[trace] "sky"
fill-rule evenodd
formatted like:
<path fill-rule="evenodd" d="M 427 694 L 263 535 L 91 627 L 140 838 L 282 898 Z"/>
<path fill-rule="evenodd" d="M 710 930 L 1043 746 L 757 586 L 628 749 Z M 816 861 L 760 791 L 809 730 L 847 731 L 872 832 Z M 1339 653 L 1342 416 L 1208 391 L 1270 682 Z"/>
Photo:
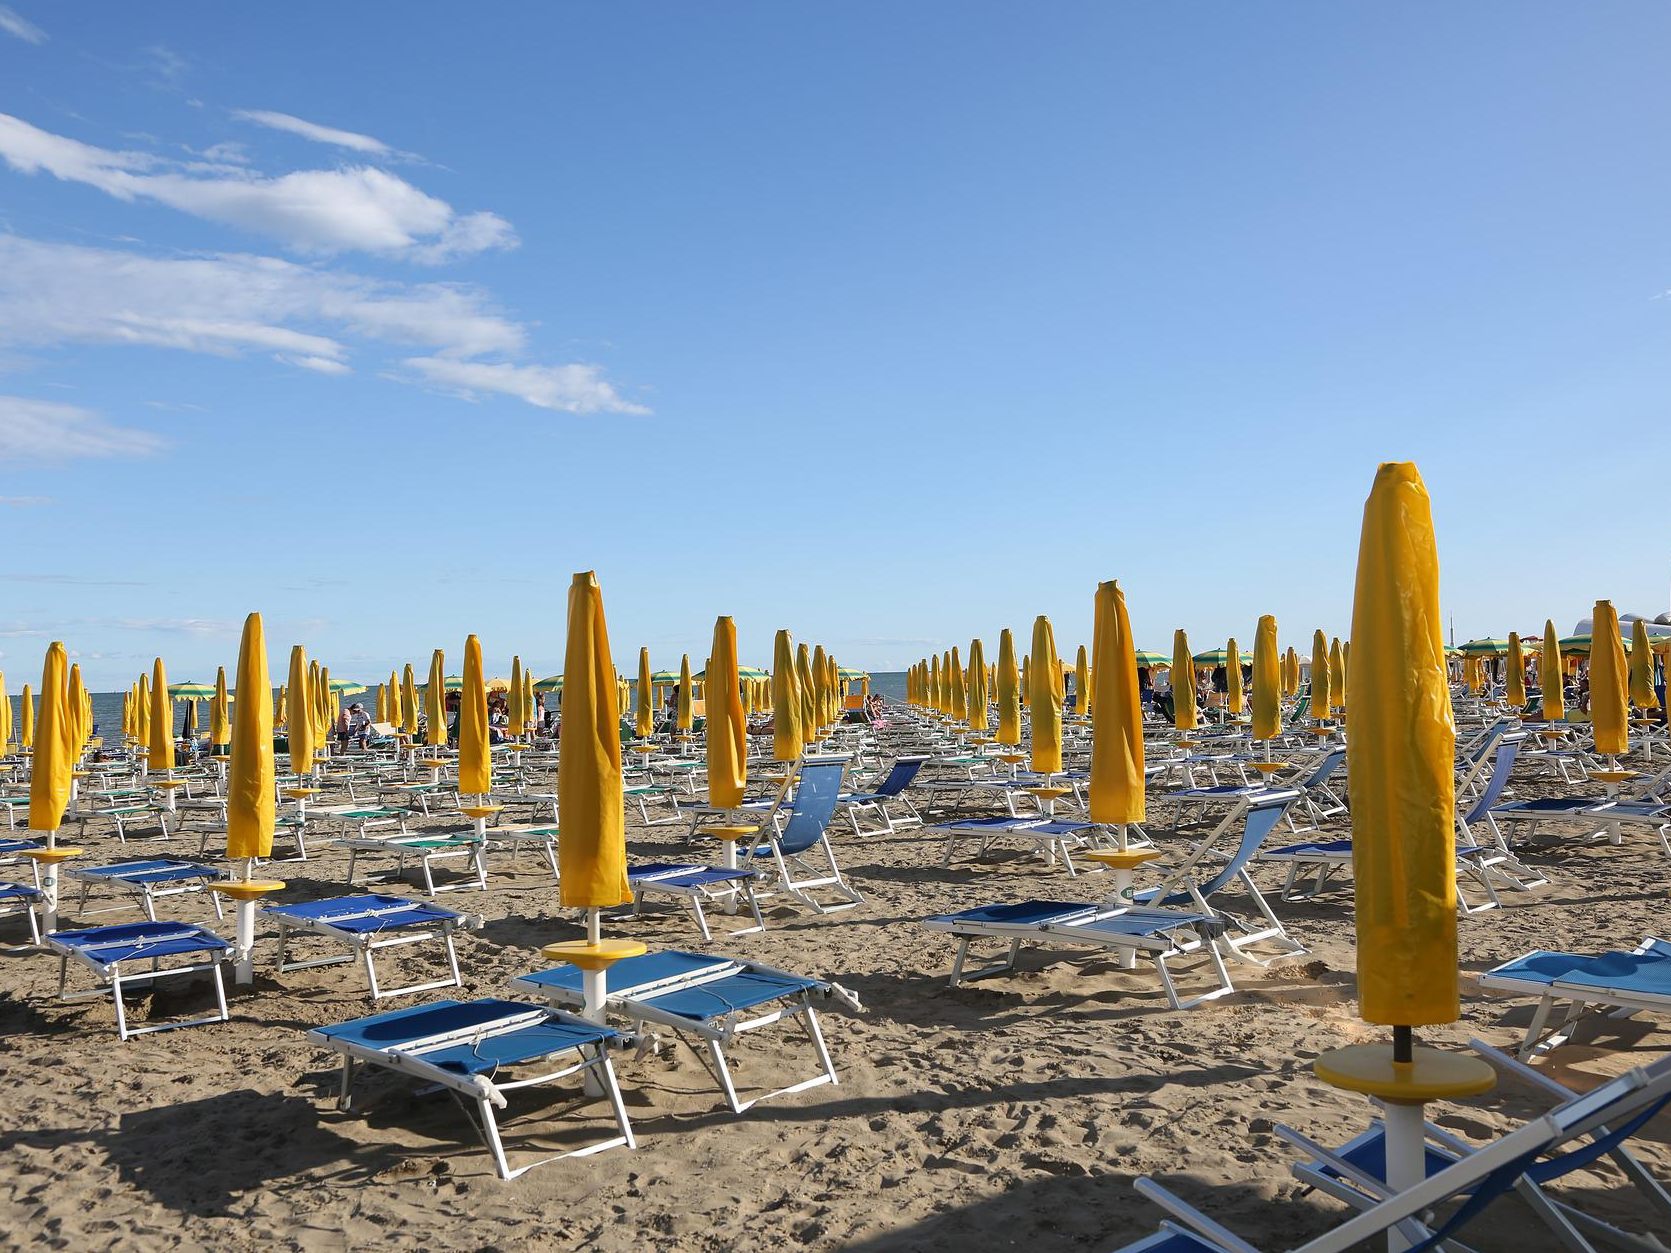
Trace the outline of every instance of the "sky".
<path fill-rule="evenodd" d="M 1348 631 L 1361 509 L 1379 461 L 1414 459 L 1433 494 L 1445 608 L 1459 639 L 1575 624 L 1598 597 L 1649 616 L 1667 610 L 1671 363 L 1670 7 L 1655 4 L 985 3 L 562 3 L 476 11 L 420 0 L 399 7 L 0 2 L 0 662 L 14 691 L 61 638 L 97 688 L 123 688 L 159 653 L 181 678 L 233 666 L 243 615 L 261 610 L 277 667 L 292 643 L 364 682 L 478 634 L 494 673 L 516 652 L 540 675 L 561 669 L 569 577 L 596 569 L 621 669 L 647 644 L 658 667 L 705 656 L 716 614 L 736 618 L 743 662 L 767 665 L 777 628 L 877 671 L 1050 614 L 1065 654 L 1088 637 L 1095 583 L 1120 579 L 1141 645 L 1167 652 L 1175 626 L 1205 649 L 1275 613 L 1284 645 Z"/>

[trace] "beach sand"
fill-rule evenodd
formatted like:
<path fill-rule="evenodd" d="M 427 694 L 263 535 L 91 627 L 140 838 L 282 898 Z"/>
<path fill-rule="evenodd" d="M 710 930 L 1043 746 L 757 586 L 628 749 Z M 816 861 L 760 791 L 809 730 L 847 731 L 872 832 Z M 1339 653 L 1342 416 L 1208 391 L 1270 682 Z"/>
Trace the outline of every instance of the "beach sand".
<path fill-rule="evenodd" d="M 501 1182 L 459 1107 L 383 1072 L 360 1081 L 352 1111 L 335 1109 L 336 1062 L 304 1040 L 307 1028 L 370 1013 L 361 974 L 348 966 L 274 975 L 271 939 L 259 946 L 256 985 L 232 992 L 232 1022 L 117 1041 L 109 1000 L 59 1005 L 49 957 L 9 954 L 0 968 L 0 1243 L 61 1248 L 482 1248 L 959 1250 L 973 1248 L 1109 1250 L 1154 1229 L 1160 1213 L 1130 1187 L 1135 1175 L 1151 1174 L 1260 1247 L 1284 1248 L 1329 1228 L 1345 1209 L 1297 1187 L 1276 1123 L 1337 1144 L 1367 1124 L 1368 1103 L 1315 1080 L 1309 1065 L 1321 1051 L 1385 1034 L 1355 1018 L 1350 892 L 1276 907 L 1309 953 L 1266 969 L 1233 964 L 1238 993 L 1187 1012 L 1168 1011 L 1151 968 L 1128 972 L 1060 950 L 1031 950 L 1016 973 L 949 989 L 953 942 L 918 926 L 924 915 L 1023 897 L 1098 900 L 1107 876 L 1070 878 L 1017 848 L 940 868 L 940 841 L 912 830 L 875 838 L 838 837 L 839 857 L 868 904 L 830 917 L 772 909 L 766 934 L 730 938 L 720 916 L 711 950 L 834 979 L 863 998 L 864 1013 L 826 1012 L 822 1022 L 842 1080 L 731 1115 L 689 1050 L 617 1062 L 640 1147 L 546 1165 L 511 1183 Z M 1655 842 L 1631 837 L 1624 847 L 1546 841 L 1534 857 L 1551 886 L 1461 923 L 1464 1018 L 1423 1038 L 1455 1049 L 1474 1034 L 1504 1046 L 1518 1042 L 1532 1003 L 1481 996 L 1472 977 L 1532 947 L 1624 948 L 1666 928 L 1666 862 Z M 575 915 L 558 910 L 550 873 L 530 854 L 512 872 L 495 857 L 491 891 L 448 894 L 441 903 L 486 916 L 483 927 L 460 938 L 467 995 L 506 995 L 508 978 L 542 966 L 538 946 L 581 934 Z M 1580 1088 L 1666 1052 L 1671 1025 L 1635 1019 L 1589 1027 L 1554 1057 L 1553 1073 Z M 607 1124 L 563 1087 L 518 1093 L 503 1120 L 513 1163 Z M 1429 1118 L 1470 1141 L 1490 1137 L 1544 1106 L 1534 1092 L 1512 1080 L 1473 1102 L 1429 1106 Z M 791 1025 L 750 1035 L 731 1050 L 743 1086 L 781 1085 L 812 1072 L 806 1040 Z M 1560 1185 L 1583 1208 L 1643 1230 L 1649 1212 L 1610 1165 Z M 1546 1246 L 1550 1237 L 1518 1199 L 1507 1198 L 1465 1236 L 1482 1250 Z M 312 861 L 275 866 L 293 901 L 342 892 L 346 855 L 321 845 Z M 659 947 L 704 948 L 688 914 L 670 911 L 605 929 Z M 641 828 L 633 819 L 628 846 L 635 857 L 692 856 L 680 827 Z M 1671 1179 L 1671 1117 L 1663 1115 L 1636 1137 L 1636 1150 L 1662 1180 Z M 201 1012 L 210 1003 L 205 983 L 163 992 L 156 1010 Z M 435 949 L 383 959 L 414 980 L 438 967 Z M 207 899 L 167 900 L 163 916 L 213 922 Z M 97 827 L 84 842 L 97 856 L 117 851 Z M 1185 995 L 1206 985 L 1188 962 L 1179 977 Z M 1528 778 L 1519 794 L 1551 790 Z"/>

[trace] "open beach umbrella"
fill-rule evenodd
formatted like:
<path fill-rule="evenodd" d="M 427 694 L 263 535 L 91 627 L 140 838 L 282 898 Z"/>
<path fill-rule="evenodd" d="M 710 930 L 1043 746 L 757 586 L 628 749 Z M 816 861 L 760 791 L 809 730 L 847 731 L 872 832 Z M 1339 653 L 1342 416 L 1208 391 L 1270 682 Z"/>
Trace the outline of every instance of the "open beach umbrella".
<path fill-rule="evenodd" d="M 533 683 L 535 692 L 541 694 L 553 691 L 561 691 L 563 679 L 561 675 L 552 675 Z"/>
<path fill-rule="evenodd" d="M 1031 655 L 1040 659 L 1032 669 L 1030 757 L 1031 770 L 1047 776 L 1062 771 L 1062 699 L 1049 661 L 1057 656 L 1052 626 L 1047 616 L 1039 615 L 1034 624 Z"/>
<path fill-rule="evenodd" d="M 559 811 L 562 816 L 562 837 L 559 843 L 561 905 L 587 909 L 588 938 L 596 943 L 600 909 L 626 903 L 633 898 L 627 879 L 618 690 L 599 585 L 593 572 L 574 574 L 569 593 L 561 753 L 558 766 Z"/>
<path fill-rule="evenodd" d="M 275 823 L 273 716 L 269 701 L 259 699 L 239 699 L 232 718 L 226 795 L 227 857 L 246 860 L 244 878 L 250 878 L 249 859 L 270 857 Z M 237 665 L 237 690 L 244 694 L 271 690 L 263 624 L 259 613 L 250 613 L 244 624 Z M 298 670 L 299 645 L 293 654 L 292 674 Z"/>
<path fill-rule="evenodd" d="M 1140 668 L 1146 668 L 1151 670 L 1162 669 L 1171 670 L 1172 660 L 1169 656 L 1147 650 L 1136 650 L 1134 654 L 1135 663 Z"/>
<path fill-rule="evenodd" d="M 1552 620 L 1546 620 L 1539 667 L 1539 678 L 1543 716 L 1549 722 L 1565 720 L 1564 664 L 1557 634 Z"/>
<path fill-rule="evenodd" d="M 641 647 L 640 651 L 635 706 L 635 734 L 642 739 L 650 737 L 654 730 L 654 713 L 649 653 L 647 647 Z"/>
<path fill-rule="evenodd" d="M 796 647 L 795 667 L 797 688 L 801 708 L 803 737 L 808 743 L 820 738 L 820 727 L 817 713 L 815 679 L 812 669 L 810 648 L 804 641 Z"/>
<path fill-rule="evenodd" d="M 682 654 L 678 683 L 678 692 L 676 710 L 676 729 L 681 732 L 690 732 L 694 725 L 694 716 L 692 682 L 689 654 Z"/>
<path fill-rule="evenodd" d="M 230 743 L 231 732 L 230 703 L 227 690 L 224 667 L 218 667 L 214 695 L 211 700 L 210 713 L 210 741 L 213 748 L 220 749 Z M 259 700 L 254 702 L 267 707 L 268 702 Z M 256 688 L 255 692 L 271 688 Z M 270 707 L 267 717 L 270 724 Z"/>
<path fill-rule="evenodd" d="M 1091 682 L 1097 686 L 1092 703 L 1092 749 L 1089 785 L 1089 815 L 1092 822 L 1116 826 L 1124 848 L 1125 825 L 1145 822 L 1145 758 L 1141 700 L 1131 626 L 1124 594 L 1115 580 L 1098 584 L 1095 596 Z"/>
<path fill-rule="evenodd" d="M 483 798 L 491 791 L 490 739 L 488 725 L 486 681 L 479 638 L 472 634 L 467 637 L 464 649 L 464 669 L 458 717 L 459 746 L 458 767 L 458 790 L 461 795 L 472 795 Z"/>
<path fill-rule="evenodd" d="M 1597 601 L 1594 610 L 1590 662 L 1591 710 L 1594 741 L 1597 752 L 1610 757 L 1623 755 L 1629 752 L 1626 660 L 1616 612 L 1611 601 Z"/>
<path fill-rule="evenodd" d="M 987 673 L 983 643 L 977 638 L 971 641 L 969 657 L 969 683 L 967 695 L 967 720 L 972 731 L 983 732 L 989 728 Z"/>
<path fill-rule="evenodd" d="M 365 685 L 352 680 L 340 679 L 332 679 L 329 683 L 328 690 L 337 697 L 359 695 L 368 691 Z"/>
<path fill-rule="evenodd" d="M 194 701 L 213 698 L 216 689 L 211 685 L 193 681 L 188 681 L 170 685 L 168 689 L 170 697 L 176 700 L 190 700 Z"/>
<path fill-rule="evenodd" d="M 1075 684 L 1076 713 L 1082 717 L 1088 715 L 1092 706 L 1091 679 L 1087 646 L 1082 644 L 1078 646 L 1074 668 Z"/>
<path fill-rule="evenodd" d="M 1226 706 L 1229 713 L 1234 716 L 1239 716 L 1244 710 L 1244 692 L 1241 667 L 1243 654 L 1237 648 L 1235 638 L 1231 637 L 1227 643 L 1225 664 L 1227 689 Z"/>
<path fill-rule="evenodd" d="M 304 648 L 299 644 L 293 646 L 290 660 L 287 693 L 289 716 L 286 723 L 291 769 L 298 777 L 311 772 L 316 744 L 311 709 L 312 703 L 310 691 L 311 674 Z"/>
<path fill-rule="evenodd" d="M 1462 644 L 1459 650 L 1463 655 L 1485 657 L 1506 655 L 1509 650 L 1509 640 L 1501 639 L 1475 639 Z"/>
<path fill-rule="evenodd" d="M 1314 633 L 1310 667 L 1310 715 L 1315 719 L 1328 720 L 1331 705 L 1329 653 L 1328 642 L 1322 630 L 1318 629 Z"/>
<path fill-rule="evenodd" d="M 1653 681 L 1654 664 L 1652 646 L 1645 622 L 1639 618 L 1632 623 L 1632 643 L 1628 666 L 1628 684 L 1630 701 L 1639 710 L 1645 711 L 1657 709 L 1659 704 Z"/>
<path fill-rule="evenodd" d="M 778 630 L 775 635 L 772 677 L 773 759 L 780 762 L 798 761 L 804 750 L 804 733 L 801 702 L 797 684 L 796 660 L 788 630 Z"/>
<path fill-rule="evenodd" d="M 1171 679 L 1174 702 L 1174 728 L 1186 732 L 1198 726 L 1198 715 L 1196 702 L 1194 662 L 1189 647 L 1186 632 L 1180 628 L 1175 631 Z"/>
<path fill-rule="evenodd" d="M 1525 660 L 1519 633 L 1511 632 L 1508 639 L 1505 678 L 1505 699 L 1510 706 L 1517 708 L 1523 707 L 1527 702 L 1527 694 L 1525 684 Z"/>
<path fill-rule="evenodd" d="M 147 770 L 172 771 L 175 766 L 174 747 L 169 697 L 163 660 L 158 656 L 154 661 L 151 686 L 151 704 L 149 754 L 146 763 Z"/>
<path fill-rule="evenodd" d="M 1228 669 L 1229 665 L 1228 658 L 1231 654 L 1226 648 L 1218 648 L 1199 653 L 1193 654 L 1191 659 L 1196 669 L 1208 669 L 1224 666 Z M 1244 652 L 1236 653 L 1243 665 L 1251 662 L 1251 655 Z"/>
<path fill-rule="evenodd" d="M 1262 615 L 1258 621 L 1253 653 L 1252 696 L 1252 739 L 1268 742 L 1280 735 L 1281 665 L 1278 651 L 1277 624 L 1274 615 Z"/>
<path fill-rule="evenodd" d="M 418 729 L 419 702 L 414 669 L 411 663 L 404 663 L 402 677 L 402 730 L 415 741 Z"/>
<path fill-rule="evenodd" d="M 999 745 L 1018 746 L 1021 741 L 1020 681 L 1015 658 L 1012 631 L 1005 627 L 1000 634 L 998 655 L 995 672 L 995 698 L 997 718 L 996 741 Z"/>
<path fill-rule="evenodd" d="M 737 667 L 736 627 L 731 616 L 721 616 L 716 619 L 709 663 L 704 672 L 713 677 L 705 685 L 707 771 L 709 804 L 715 808 L 730 809 L 742 804 L 746 787 L 747 725 L 742 703 Z"/>

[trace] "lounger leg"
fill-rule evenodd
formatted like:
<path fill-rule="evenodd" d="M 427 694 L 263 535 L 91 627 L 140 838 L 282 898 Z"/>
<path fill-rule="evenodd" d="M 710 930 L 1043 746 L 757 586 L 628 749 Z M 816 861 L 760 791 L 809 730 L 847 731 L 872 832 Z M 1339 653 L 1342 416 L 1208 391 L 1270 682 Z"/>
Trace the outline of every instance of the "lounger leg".
<path fill-rule="evenodd" d="M 112 970 L 111 981 L 119 1039 L 124 1042 L 128 1039 L 128 1032 L 125 1015 L 125 1008 L 122 997 L 121 978 L 118 971 Z"/>
<path fill-rule="evenodd" d="M 607 1045 L 601 1042 L 596 1047 L 598 1058 L 598 1067 L 602 1072 L 602 1086 L 609 1100 L 627 1149 L 636 1149 L 636 1141 L 608 1050 Z"/>
<path fill-rule="evenodd" d="M 457 955 L 453 930 L 450 926 L 444 933 L 444 944 L 453 987 L 462 987 L 462 978 Z"/>
<path fill-rule="evenodd" d="M 693 892 L 689 899 L 695 919 L 702 937 L 705 942 L 711 941 L 712 937 L 702 906 L 700 896 Z"/>
<path fill-rule="evenodd" d="M 212 973 L 217 1003 L 221 1022 L 229 1021 L 229 1011 L 225 994 L 222 964 L 217 960 Z"/>
<path fill-rule="evenodd" d="M 513 1177 L 507 1161 L 497 1125 L 491 1101 L 485 1096 L 479 1096 L 476 1101 L 479 1114 L 479 1129 L 494 1159 L 496 1167 L 502 1180 L 509 1180 Z"/>
<path fill-rule="evenodd" d="M 832 1085 L 838 1085 L 839 1081 L 836 1070 L 830 1057 L 818 1022 L 816 1013 L 810 1003 L 804 1003 L 800 1016 L 803 1027 L 811 1039 L 820 1062 Z"/>
<path fill-rule="evenodd" d="M 360 949 L 368 980 L 371 998 L 374 1003 L 381 997 L 370 944 L 361 944 Z"/>
<path fill-rule="evenodd" d="M 742 1113 L 745 1107 L 740 1103 L 722 1048 L 717 1040 L 709 1040 L 708 1045 L 715 1069 L 721 1083 L 723 1091 L 731 1108 L 734 1113 Z"/>

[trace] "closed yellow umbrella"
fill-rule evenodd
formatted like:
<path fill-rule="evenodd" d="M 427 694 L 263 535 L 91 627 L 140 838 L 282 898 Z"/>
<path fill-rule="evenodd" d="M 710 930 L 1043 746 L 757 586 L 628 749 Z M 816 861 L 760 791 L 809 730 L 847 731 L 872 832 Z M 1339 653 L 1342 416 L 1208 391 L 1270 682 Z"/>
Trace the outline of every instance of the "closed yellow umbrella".
<path fill-rule="evenodd" d="M 424 697 L 426 724 L 425 745 L 437 749 L 446 746 L 448 739 L 445 710 L 445 663 L 443 650 L 435 649 L 432 654 L 432 660 Z"/>
<path fill-rule="evenodd" d="M 1193 657 L 1188 642 L 1186 633 L 1182 628 L 1175 630 L 1171 681 L 1174 703 L 1174 726 L 1177 730 L 1186 731 L 1193 729 L 1198 725 Z"/>
<path fill-rule="evenodd" d="M 238 658 L 236 690 L 241 694 L 231 720 L 226 809 L 228 858 L 270 858 L 276 817 L 274 784 L 273 715 L 270 703 L 257 694 L 272 690 L 261 614 L 251 612 L 244 623 Z M 291 667 L 293 677 L 299 671 L 300 645 L 293 651 Z M 224 669 L 217 680 L 217 688 L 224 691 Z M 295 740 L 292 730 L 292 752 L 294 764 Z"/>
<path fill-rule="evenodd" d="M 569 594 L 558 783 L 562 836 L 559 842 L 561 904 L 588 909 L 589 938 L 596 941 L 597 909 L 623 904 L 632 898 L 627 876 L 617 687 L 600 589 L 594 574 L 587 572 L 574 575 Z"/>
<path fill-rule="evenodd" d="M 773 759 L 780 762 L 798 761 L 804 750 L 804 730 L 795 656 L 788 630 L 778 630 L 775 637 L 772 671 Z"/>
<path fill-rule="evenodd" d="M 1041 659 L 1033 668 L 1030 698 L 1031 720 L 1031 769 L 1036 773 L 1049 775 L 1062 771 L 1061 733 L 1062 699 L 1053 676 L 1050 659 L 1057 657 L 1052 626 L 1046 616 L 1040 615 L 1035 619 L 1031 656 Z"/>
<path fill-rule="evenodd" d="M 1611 601 L 1597 601 L 1593 615 L 1590 660 L 1591 712 L 1596 751 L 1611 758 L 1629 752 L 1626 661 L 1617 615 Z"/>
<path fill-rule="evenodd" d="M 1330 671 L 1328 641 L 1320 628 L 1314 634 L 1310 667 L 1311 688 L 1310 695 L 1310 712 L 1314 719 L 1327 720 L 1331 709 L 1330 690 Z"/>
<path fill-rule="evenodd" d="M 746 788 L 747 728 L 740 694 L 735 624 L 730 616 L 720 616 L 716 621 L 705 681 L 706 736 L 709 803 L 716 808 L 729 809 L 741 805 Z"/>
<path fill-rule="evenodd" d="M 1088 651 L 1084 644 L 1078 646 L 1074 670 L 1075 676 L 1075 692 L 1076 714 L 1081 717 L 1087 716 L 1092 706 L 1092 702 Z"/>
<path fill-rule="evenodd" d="M 1244 708 L 1244 692 L 1239 651 L 1235 638 L 1230 636 L 1227 646 L 1227 654 L 1225 663 L 1227 688 L 1226 701 L 1227 711 L 1234 716 L 1240 716 Z"/>
<path fill-rule="evenodd" d="M 0 671 L 0 756 L 9 753 L 13 734 L 13 719 L 11 703 L 7 690 L 3 671 Z M 124 716 L 128 712 L 125 703 Z"/>
<path fill-rule="evenodd" d="M 281 684 L 274 699 L 274 714 L 275 724 L 281 724 L 285 722 L 287 713 L 287 685 Z"/>
<path fill-rule="evenodd" d="M 995 698 L 997 718 L 996 742 L 1001 745 L 1018 746 L 1021 742 L 1021 722 L 1020 683 L 1014 651 L 1013 638 L 1009 628 L 1003 628 L 1000 634 L 999 649 L 995 672 Z"/>
<path fill-rule="evenodd" d="M 491 769 L 486 686 L 481 647 L 478 637 L 473 634 L 467 637 L 464 650 L 463 685 L 460 695 L 458 726 L 459 735 L 458 790 L 461 795 L 473 795 L 484 798 L 491 790 Z"/>
<path fill-rule="evenodd" d="M 967 694 L 967 720 L 972 731 L 985 732 L 989 726 L 988 707 L 987 672 L 982 642 L 977 638 L 971 641 L 969 657 L 969 686 Z"/>
<path fill-rule="evenodd" d="M 220 753 L 230 741 L 231 729 L 230 704 L 224 667 L 217 667 L 215 691 L 210 703 L 210 743 L 213 750 Z"/>
<path fill-rule="evenodd" d="M 681 732 L 690 732 L 694 723 L 691 670 L 688 653 L 682 654 L 676 710 L 676 729 Z"/>
<path fill-rule="evenodd" d="M 1340 639 L 1336 636 L 1331 642 L 1328 660 L 1330 687 L 1330 707 L 1334 710 L 1344 709 L 1346 697 L 1345 663 Z"/>
<path fill-rule="evenodd" d="M 1646 711 L 1659 708 L 1659 703 L 1653 680 L 1654 668 L 1652 646 L 1645 621 L 1639 618 L 1633 622 L 1632 647 L 1628 663 L 1630 701 L 1639 710 Z"/>
<path fill-rule="evenodd" d="M 1089 814 L 1091 821 L 1116 826 L 1122 850 L 1126 847 L 1126 825 L 1146 821 L 1145 760 L 1141 700 L 1129 614 L 1124 594 L 1115 580 L 1098 584 L 1095 599 L 1091 680 L 1096 689 L 1092 702 L 1092 749 L 1089 788 Z"/>
<path fill-rule="evenodd" d="M 401 683 L 402 699 L 402 730 L 415 741 L 418 730 L 419 701 L 417 691 L 414 668 L 410 663 L 405 663 L 403 670 Z"/>
<path fill-rule="evenodd" d="M 1280 718 L 1281 686 L 1276 620 L 1273 615 L 1262 615 L 1257 624 L 1253 658 L 1252 695 L 1252 738 L 1268 743 L 1281 732 Z"/>
<path fill-rule="evenodd" d="M 527 718 L 524 702 L 524 692 L 523 673 L 519 655 L 513 655 L 513 663 L 507 700 L 508 704 L 509 730 L 512 738 L 520 738 L 524 732 Z"/>
<path fill-rule="evenodd" d="M 828 726 L 830 722 L 830 705 L 828 659 L 824 647 L 819 643 L 813 647 L 810 662 L 813 684 L 815 717 L 816 723 L 820 729 Z"/>
<path fill-rule="evenodd" d="M 29 830 L 44 833 L 48 857 L 39 858 L 45 931 L 57 930 L 57 854 L 56 836 L 71 794 L 73 775 L 67 703 L 66 650 L 61 642 L 52 642 L 45 655 L 41 685 L 39 724 L 32 728 L 34 749 L 29 796 Z M 25 686 L 26 711 L 29 688 Z"/>
<path fill-rule="evenodd" d="M 34 746 L 35 706 L 31 686 L 26 683 L 22 686 L 18 735 L 20 749 L 29 750 Z"/>
<path fill-rule="evenodd" d="M 938 655 L 931 655 L 929 659 L 929 708 L 943 712 L 945 703 L 941 694 L 940 664 Z"/>
<path fill-rule="evenodd" d="M 821 737 L 816 704 L 817 696 L 809 646 L 803 641 L 796 646 L 796 679 L 802 718 L 803 736 L 809 743 Z"/>
<path fill-rule="evenodd" d="M 151 685 L 150 732 L 148 747 L 147 769 L 170 772 L 175 768 L 174 745 L 171 722 L 171 703 L 167 688 L 164 661 L 159 657 L 154 660 Z"/>
<path fill-rule="evenodd" d="M 286 723 L 291 769 L 298 777 L 312 772 L 315 747 L 314 723 L 311 712 L 312 702 L 310 690 L 311 672 L 304 648 L 299 644 L 293 646 L 289 667 L 289 681 L 286 688 L 288 715 Z"/>
<path fill-rule="evenodd" d="M 78 760 L 89 735 L 86 717 L 86 694 L 79 665 L 73 662 L 69 668 L 66 699 L 67 722 L 69 731 L 68 750 L 72 764 Z"/>
<path fill-rule="evenodd" d="M 1507 646 L 1505 698 L 1508 704 L 1517 709 L 1527 705 L 1527 696 L 1525 681 L 1525 661 L 1520 638 L 1517 633 L 1511 631 L 1508 637 Z"/>
<path fill-rule="evenodd" d="M 640 739 L 650 738 L 654 730 L 654 711 L 650 660 L 647 647 L 641 647 L 636 691 L 635 732 Z"/>
<path fill-rule="evenodd" d="M 525 731 L 531 734 L 537 729 L 540 711 L 540 699 L 535 692 L 531 670 L 525 668 L 523 676 Z"/>
<path fill-rule="evenodd" d="M 1030 706 L 1032 686 L 1032 671 L 1030 654 L 1024 654 L 1021 661 L 1020 678 L 1021 676 L 1020 695 L 1023 706 Z"/>
<path fill-rule="evenodd" d="M 959 648 L 954 645 L 950 652 L 950 675 L 951 673 L 949 711 L 952 717 L 960 721 L 967 717 L 967 700 L 965 680 Z"/>
<path fill-rule="evenodd" d="M 1285 652 L 1282 676 L 1282 694 L 1286 697 L 1296 697 L 1299 689 L 1299 658 L 1296 650 L 1291 645 Z"/>
<path fill-rule="evenodd" d="M 1565 704 L 1564 677 L 1565 672 L 1556 630 L 1552 620 L 1546 620 L 1539 665 L 1539 680 L 1541 692 L 1541 706 L 1546 722 L 1564 721 L 1566 715 Z"/>

